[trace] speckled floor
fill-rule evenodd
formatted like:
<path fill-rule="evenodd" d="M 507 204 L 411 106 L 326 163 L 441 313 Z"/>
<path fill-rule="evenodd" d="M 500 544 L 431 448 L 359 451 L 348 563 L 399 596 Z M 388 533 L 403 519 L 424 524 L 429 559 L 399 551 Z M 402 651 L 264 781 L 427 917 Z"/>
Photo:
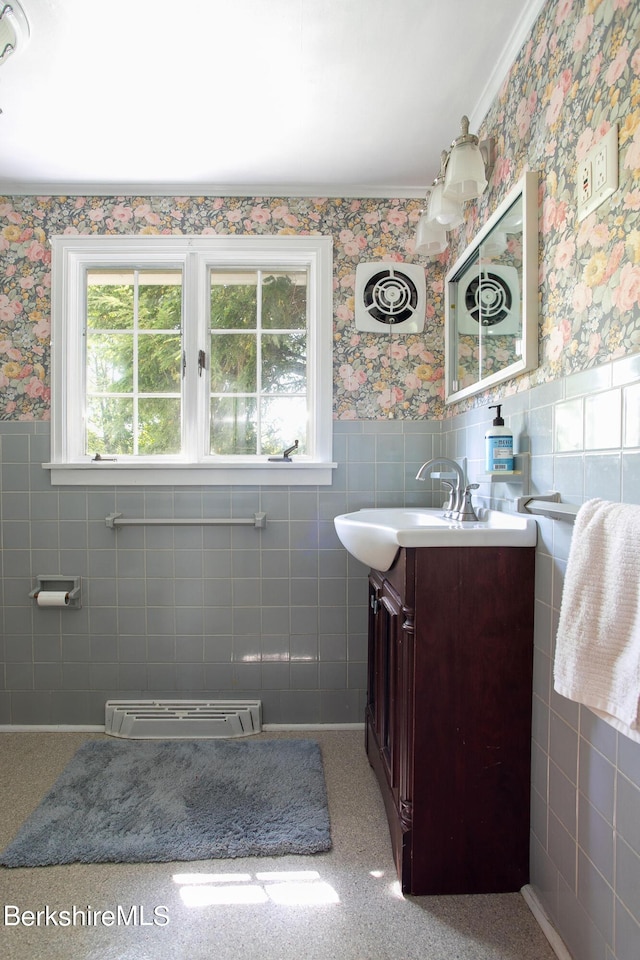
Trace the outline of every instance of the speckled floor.
<path fill-rule="evenodd" d="M 285 735 L 315 737 L 322 746 L 331 815 L 333 850 L 323 855 L 163 864 L 114 865 L 72 865 L 42 868 L 0 869 L 1 918 L 2 960 L 188 960 L 425 960 L 554 960 L 554 954 L 520 894 L 458 897 L 404 897 L 398 892 L 383 804 L 363 749 L 363 734 L 350 731 L 308 732 Z M 0 848 L 5 846 L 89 733 L 0 733 Z M 76 922 L 63 927 L 62 920 L 72 916 L 75 907 Z"/>

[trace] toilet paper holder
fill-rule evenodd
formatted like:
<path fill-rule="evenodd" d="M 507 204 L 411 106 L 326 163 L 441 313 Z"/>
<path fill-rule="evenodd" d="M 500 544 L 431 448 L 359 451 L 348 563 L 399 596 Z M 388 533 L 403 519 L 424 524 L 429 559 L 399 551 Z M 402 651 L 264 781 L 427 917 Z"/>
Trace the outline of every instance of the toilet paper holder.
<path fill-rule="evenodd" d="M 36 575 L 36 586 L 29 592 L 29 597 L 36 601 L 40 592 L 62 592 L 66 594 L 68 599 L 65 608 L 69 608 L 78 609 L 82 606 L 81 601 L 81 576 L 67 576 L 58 574 L 56 575 Z"/>

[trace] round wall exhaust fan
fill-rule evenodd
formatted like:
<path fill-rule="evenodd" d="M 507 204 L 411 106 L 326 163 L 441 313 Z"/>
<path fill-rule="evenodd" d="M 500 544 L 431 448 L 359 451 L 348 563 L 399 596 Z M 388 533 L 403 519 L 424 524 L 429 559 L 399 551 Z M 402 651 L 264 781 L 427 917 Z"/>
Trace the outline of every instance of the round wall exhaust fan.
<path fill-rule="evenodd" d="M 459 334 L 479 334 L 481 327 L 484 334 L 495 335 L 520 335 L 520 288 L 517 268 L 496 264 L 481 266 L 476 263 L 458 282 L 457 299 L 457 330 Z"/>
<path fill-rule="evenodd" d="M 426 286 L 424 266 L 412 264 L 391 265 L 385 262 L 358 264 L 356 270 L 356 304 L 355 309 L 356 329 L 369 332 L 388 333 L 418 333 L 424 329 L 426 306 Z"/>

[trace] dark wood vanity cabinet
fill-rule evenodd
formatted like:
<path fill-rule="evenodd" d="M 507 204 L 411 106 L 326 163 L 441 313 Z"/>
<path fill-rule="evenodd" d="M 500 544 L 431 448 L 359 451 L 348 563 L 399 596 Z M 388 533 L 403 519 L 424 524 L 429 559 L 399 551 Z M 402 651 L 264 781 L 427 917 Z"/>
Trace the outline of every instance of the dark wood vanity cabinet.
<path fill-rule="evenodd" d="M 368 691 L 366 721 L 366 751 L 379 781 L 386 808 L 397 871 L 404 894 L 460 894 L 517 891 L 528 881 L 534 582 L 534 547 L 517 547 L 401 549 L 390 571 L 370 573 Z"/>

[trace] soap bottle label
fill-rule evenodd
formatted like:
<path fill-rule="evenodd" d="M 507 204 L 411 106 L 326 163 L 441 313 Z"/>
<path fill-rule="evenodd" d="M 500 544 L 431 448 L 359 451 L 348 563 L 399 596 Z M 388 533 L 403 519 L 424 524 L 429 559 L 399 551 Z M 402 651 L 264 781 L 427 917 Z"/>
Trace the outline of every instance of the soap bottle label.
<path fill-rule="evenodd" d="M 487 438 L 487 469 L 491 472 L 504 472 L 513 470 L 513 438 L 510 436 L 495 436 Z"/>

